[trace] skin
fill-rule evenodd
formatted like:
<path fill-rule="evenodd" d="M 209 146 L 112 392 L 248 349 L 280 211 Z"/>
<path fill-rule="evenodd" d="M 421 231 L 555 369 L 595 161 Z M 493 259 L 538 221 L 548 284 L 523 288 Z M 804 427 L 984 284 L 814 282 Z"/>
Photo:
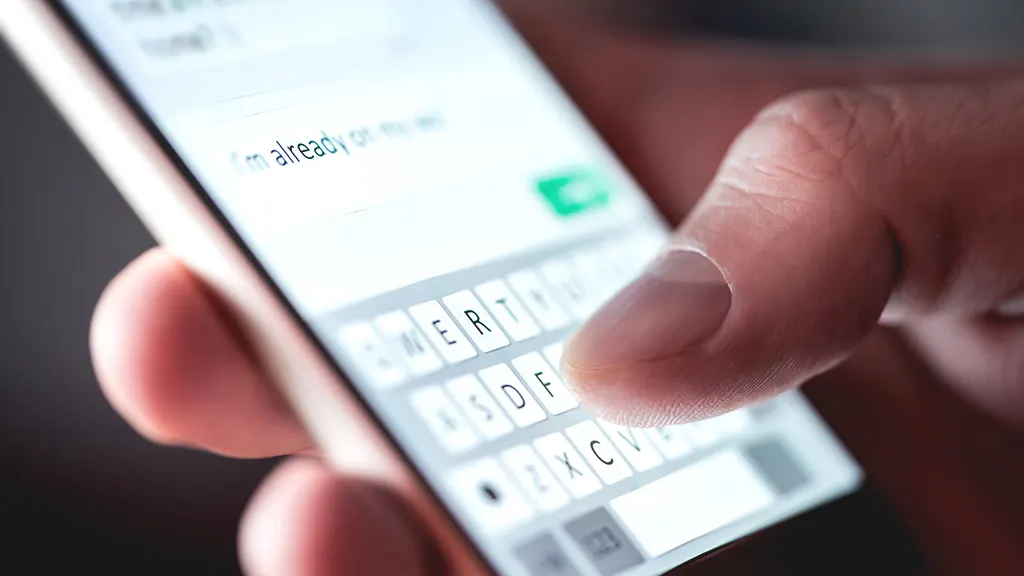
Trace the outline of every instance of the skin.
<path fill-rule="evenodd" d="M 627 354 L 609 355 L 609 341 L 636 328 L 608 321 L 604 310 L 567 345 L 565 372 L 590 408 L 610 419 L 637 424 L 680 422 L 713 414 L 810 381 L 805 388 L 915 535 L 934 573 L 1024 574 L 1024 457 L 1024 332 L 1016 320 L 1024 283 L 1024 194 L 1024 93 L 1015 64 L 905 67 L 677 43 L 616 35 L 592 25 L 518 13 L 521 28 L 673 223 L 681 223 L 671 250 L 705 254 L 726 282 L 725 319 L 692 339 L 693 290 L 677 283 L 621 297 L 640 312 L 655 299 L 669 321 Z M 252 575 L 444 574 L 433 545 L 402 506 L 402 496 L 328 470 L 315 456 L 310 439 L 255 364 L 245 341 L 209 291 L 168 252 L 157 248 L 139 257 L 112 282 L 97 306 L 92 333 L 94 360 L 103 390 L 115 408 L 143 435 L 161 444 L 192 446 L 233 457 L 254 458 L 297 453 L 268 478 L 241 521 L 239 545 L 243 566 Z"/>

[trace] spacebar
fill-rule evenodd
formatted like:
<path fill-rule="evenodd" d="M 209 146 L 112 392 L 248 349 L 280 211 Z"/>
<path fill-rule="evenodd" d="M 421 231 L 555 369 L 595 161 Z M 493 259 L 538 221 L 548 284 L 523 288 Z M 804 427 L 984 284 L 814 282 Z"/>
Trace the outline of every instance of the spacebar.
<path fill-rule="evenodd" d="M 610 506 L 649 556 L 659 556 L 683 544 L 744 517 L 771 504 L 775 498 L 771 488 L 745 458 L 734 449 L 718 453 L 615 499 L 610 502 Z"/>

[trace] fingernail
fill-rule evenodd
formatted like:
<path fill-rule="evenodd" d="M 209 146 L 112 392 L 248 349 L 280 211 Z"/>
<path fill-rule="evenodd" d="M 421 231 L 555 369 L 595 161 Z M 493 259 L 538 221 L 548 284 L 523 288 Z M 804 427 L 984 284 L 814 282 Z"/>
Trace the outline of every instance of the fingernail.
<path fill-rule="evenodd" d="M 664 253 L 635 281 L 613 298 L 585 323 L 566 345 L 565 362 L 578 369 L 595 369 L 653 359 L 698 346 L 712 336 L 721 326 L 731 306 L 732 298 L 731 291 L 720 269 L 704 255 L 693 251 L 676 249 Z"/>

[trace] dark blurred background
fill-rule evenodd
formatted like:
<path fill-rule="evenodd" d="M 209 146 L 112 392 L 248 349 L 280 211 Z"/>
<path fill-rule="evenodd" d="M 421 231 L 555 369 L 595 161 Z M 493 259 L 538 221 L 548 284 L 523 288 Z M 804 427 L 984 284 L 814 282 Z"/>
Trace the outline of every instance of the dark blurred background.
<path fill-rule="evenodd" d="M 237 572 L 234 547 L 235 525 L 247 498 L 273 463 L 230 461 L 192 451 L 155 447 L 138 438 L 107 406 L 93 378 L 87 347 L 87 330 L 92 307 L 107 280 L 153 242 L 94 163 L 4 46 L 0 51 L 0 297 L 0 516 L 5 535 L 0 545 L 6 565 L 32 566 L 22 573 L 52 573 L 73 566 L 116 574 L 229 574 Z M 805 46 L 878 51 L 930 51 L 1004 54 L 1017 51 L 1024 38 L 1024 2 L 1013 0 L 719 0 L 706 1 L 564 0 L 565 9 L 612 13 L 616 21 L 657 27 L 661 33 L 718 35 Z"/>

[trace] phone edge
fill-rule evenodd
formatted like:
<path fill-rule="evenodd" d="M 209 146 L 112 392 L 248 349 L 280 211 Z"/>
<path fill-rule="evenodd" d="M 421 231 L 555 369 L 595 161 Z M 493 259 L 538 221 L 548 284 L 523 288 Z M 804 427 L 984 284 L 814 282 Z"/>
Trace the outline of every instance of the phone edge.
<path fill-rule="evenodd" d="M 339 371 L 312 339 L 307 329 L 286 306 L 241 246 L 197 194 L 194 187 L 134 111 L 108 73 L 104 71 L 52 6 L 37 0 L 12 0 L 0 13 L 0 31 L 15 54 L 153 236 L 214 290 L 234 315 L 265 370 L 310 433 L 328 463 L 338 471 L 375 481 L 399 492 L 438 542 L 448 568 L 458 575 L 495 573 L 400 450 Z"/>

